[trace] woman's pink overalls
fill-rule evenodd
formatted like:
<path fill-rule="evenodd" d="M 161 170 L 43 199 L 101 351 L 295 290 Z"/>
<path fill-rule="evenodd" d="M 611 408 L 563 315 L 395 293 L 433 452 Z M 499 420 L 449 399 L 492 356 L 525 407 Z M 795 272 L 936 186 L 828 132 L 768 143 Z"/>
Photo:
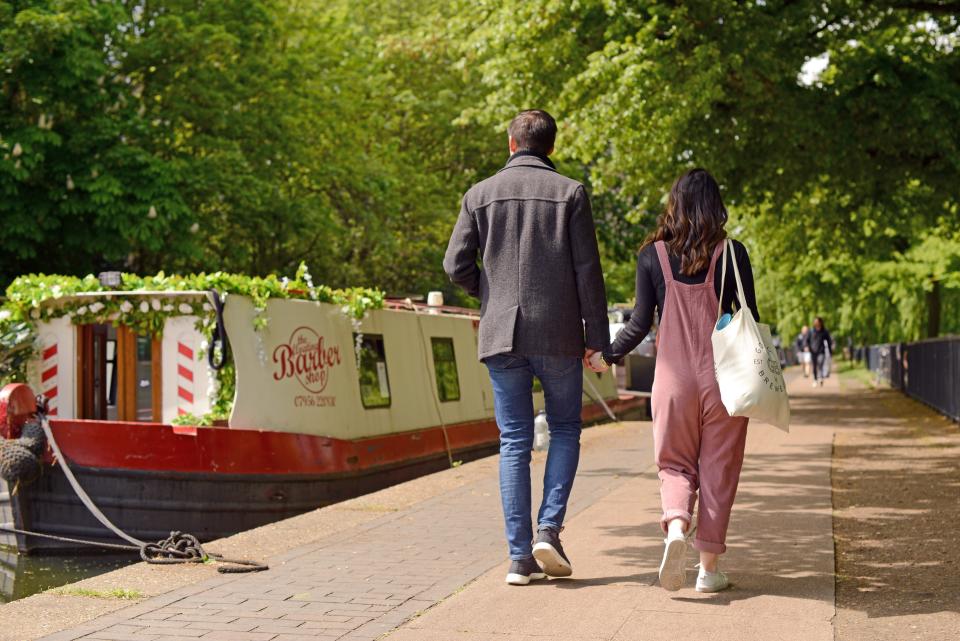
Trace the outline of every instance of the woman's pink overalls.
<path fill-rule="evenodd" d="M 693 285 L 675 282 L 664 242 L 655 243 L 665 282 L 665 296 L 658 333 L 658 346 L 651 402 L 656 463 L 659 469 L 663 515 L 661 524 L 665 532 L 667 522 L 678 517 L 690 523 L 699 488 L 700 499 L 694 548 L 705 552 L 722 553 L 726 550 L 725 539 L 743 460 L 748 418 L 729 416 L 722 402 L 715 376 L 711 336 L 717 318 L 718 300 L 714 286 L 715 267 L 722 252 L 722 242 L 715 248 L 705 283 Z"/>

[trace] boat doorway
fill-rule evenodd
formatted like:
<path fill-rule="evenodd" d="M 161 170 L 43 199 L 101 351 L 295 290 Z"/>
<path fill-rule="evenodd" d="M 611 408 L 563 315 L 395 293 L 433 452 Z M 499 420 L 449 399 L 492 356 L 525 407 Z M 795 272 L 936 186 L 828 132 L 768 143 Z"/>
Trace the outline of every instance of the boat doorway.
<path fill-rule="evenodd" d="M 137 335 L 129 327 L 104 324 L 87 324 L 78 327 L 78 360 L 79 368 L 77 417 L 82 419 L 120 421 L 160 422 L 162 409 L 161 349 L 159 341 L 149 336 Z"/>

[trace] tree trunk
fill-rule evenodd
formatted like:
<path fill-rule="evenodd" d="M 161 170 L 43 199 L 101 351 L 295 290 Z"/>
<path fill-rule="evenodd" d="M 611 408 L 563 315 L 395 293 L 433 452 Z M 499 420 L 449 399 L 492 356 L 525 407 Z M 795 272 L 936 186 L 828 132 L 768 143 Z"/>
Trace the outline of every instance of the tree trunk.
<path fill-rule="evenodd" d="M 926 293 L 927 308 L 928 312 L 926 337 L 929 338 L 939 337 L 941 321 L 941 285 L 939 281 L 934 281 L 932 289 Z"/>

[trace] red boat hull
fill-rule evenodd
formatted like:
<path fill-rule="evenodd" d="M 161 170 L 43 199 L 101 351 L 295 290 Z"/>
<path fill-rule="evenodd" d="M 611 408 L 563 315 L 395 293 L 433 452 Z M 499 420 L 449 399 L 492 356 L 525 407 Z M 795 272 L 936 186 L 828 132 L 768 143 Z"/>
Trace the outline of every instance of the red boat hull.
<path fill-rule="evenodd" d="M 449 467 L 449 459 L 467 461 L 494 453 L 498 444 L 498 430 L 493 419 L 350 441 L 302 434 L 223 428 L 189 428 L 158 424 L 54 419 L 51 424 L 57 443 L 85 490 L 111 520 L 133 536 L 147 541 L 166 537 L 171 530 L 189 531 L 205 541 L 223 537 L 363 494 Z M 59 466 L 48 459 L 41 478 L 20 487 L 16 495 L 0 496 L 1 520 L 25 530 L 115 542 L 114 538 L 90 515 L 73 492 Z M 0 533 L 0 543 L 15 544 L 21 552 L 78 548 L 40 538 Z M 618 413 L 641 408 L 644 400 L 626 398 L 612 404 Z M 586 423 L 605 418 L 604 410 L 597 404 L 584 407 L 583 417 Z"/>

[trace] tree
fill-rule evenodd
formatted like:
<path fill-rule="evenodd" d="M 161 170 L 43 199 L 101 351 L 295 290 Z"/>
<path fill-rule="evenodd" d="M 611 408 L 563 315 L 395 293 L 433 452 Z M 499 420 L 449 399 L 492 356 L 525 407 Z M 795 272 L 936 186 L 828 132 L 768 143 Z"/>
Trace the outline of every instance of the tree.
<path fill-rule="evenodd" d="M 9 149 L 0 170 L 5 228 L 0 282 L 30 270 L 82 274 L 110 266 L 142 272 L 228 270 L 250 273 L 292 272 L 302 259 L 310 263 L 317 278 L 331 285 L 376 284 L 398 294 L 420 293 L 446 283 L 440 265 L 448 229 L 475 168 L 489 165 L 480 150 L 490 149 L 491 136 L 467 136 L 468 126 L 454 123 L 470 93 L 462 91 L 464 72 L 451 68 L 446 42 L 429 52 L 412 52 L 393 32 L 418 24 L 417 3 L 385 1 L 357 7 L 345 1 L 288 3 L 277 0 L 229 0 L 213 3 L 173 0 L 133 3 L 38 0 L 0 6 L 6 104 L 0 108 L 2 141 Z"/>
<path fill-rule="evenodd" d="M 662 1 L 565 3 L 506 0 L 460 4 L 461 64 L 480 67 L 489 94 L 483 103 L 465 108 L 464 116 L 482 122 L 500 122 L 521 106 L 537 104 L 562 114 L 562 155 L 584 167 L 596 198 L 619 210 L 612 222 L 647 231 L 673 178 L 688 166 L 706 166 L 719 178 L 739 224 L 731 226 L 752 248 L 761 276 L 761 310 L 792 333 L 807 316 L 840 309 L 839 330 L 878 340 L 895 332 L 875 325 L 870 311 L 854 303 L 871 265 L 904 256 L 930 234 L 956 233 L 960 93 L 957 45 L 957 5 L 950 3 L 773 0 L 753 3 L 724 0 L 679 3 Z M 897 316 L 890 322 L 910 327 L 910 336 L 920 336 L 919 326 Z M 628 234 L 623 253 L 635 248 L 636 234 Z M 620 232 L 600 232 L 615 246 Z"/>
<path fill-rule="evenodd" d="M 124 71 L 124 50 L 136 35 L 128 8 L 120 4 L 65 1 L 0 3 L 0 68 L 3 72 L 0 114 L 0 218 L 3 222 L 0 281 L 6 282 L 19 273 L 29 271 L 75 271 L 80 264 L 90 271 L 122 260 L 132 252 L 159 252 L 172 228 L 191 225 L 191 213 L 176 185 L 182 179 L 175 166 L 156 156 L 151 148 L 138 142 L 151 127 L 141 113 L 135 83 Z M 192 248 L 189 237 L 175 249 L 179 255 L 189 254 Z"/>

